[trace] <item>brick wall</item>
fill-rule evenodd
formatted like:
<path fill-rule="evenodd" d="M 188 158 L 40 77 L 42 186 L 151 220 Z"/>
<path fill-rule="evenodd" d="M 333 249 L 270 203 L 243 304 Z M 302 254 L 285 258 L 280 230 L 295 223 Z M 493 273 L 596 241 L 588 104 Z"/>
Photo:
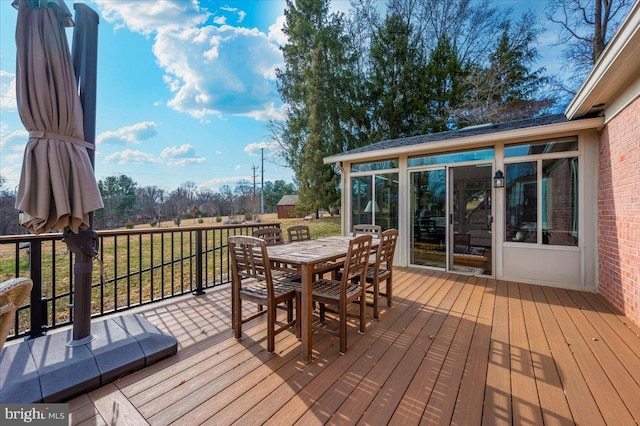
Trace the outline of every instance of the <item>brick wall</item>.
<path fill-rule="evenodd" d="M 636 99 L 632 104 L 606 125 L 601 137 L 599 159 L 598 238 L 599 292 L 602 294 L 636 324 L 640 326 L 640 99 Z"/>

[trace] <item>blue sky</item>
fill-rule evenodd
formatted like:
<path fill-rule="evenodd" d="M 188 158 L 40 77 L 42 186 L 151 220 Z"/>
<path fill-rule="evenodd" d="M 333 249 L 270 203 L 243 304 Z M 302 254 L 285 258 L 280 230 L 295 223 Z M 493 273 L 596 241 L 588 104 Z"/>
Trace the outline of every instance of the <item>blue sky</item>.
<path fill-rule="evenodd" d="M 282 165 L 267 128 L 269 119 L 283 118 L 283 106 L 275 87 L 275 69 L 283 64 L 279 47 L 285 40 L 282 30 L 285 4 L 284 0 L 200 1 L 102 0 L 85 3 L 100 14 L 98 54 L 96 177 L 100 179 L 113 175 L 126 174 L 141 186 L 154 185 L 170 191 L 189 180 L 214 190 L 227 183 L 233 187 L 242 179 L 252 181 L 252 166 L 261 166 L 260 151 L 264 147 L 265 159 L 264 181 L 280 179 L 292 182 L 292 172 Z M 0 174 L 7 179 L 5 188 L 12 190 L 18 183 L 23 151 L 28 138 L 15 108 L 15 24 L 17 13 L 9 0 L 0 0 Z M 560 71 L 553 33 L 547 32 L 540 39 L 539 53 L 543 56 L 540 62 L 552 74 Z M 514 8 L 516 17 L 529 8 L 542 16 L 546 0 L 511 1 L 493 1 L 496 6 Z M 348 0 L 333 0 L 332 8 L 343 11 L 350 9 Z"/>

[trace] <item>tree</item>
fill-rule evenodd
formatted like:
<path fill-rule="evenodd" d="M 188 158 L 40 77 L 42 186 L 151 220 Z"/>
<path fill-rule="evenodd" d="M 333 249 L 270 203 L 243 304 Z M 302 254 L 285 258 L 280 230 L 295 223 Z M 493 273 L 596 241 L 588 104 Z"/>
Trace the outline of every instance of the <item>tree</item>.
<path fill-rule="evenodd" d="M 18 216 L 18 211 L 15 207 L 16 196 L 15 192 L 9 191 L 5 186 L 6 179 L 2 176 L 0 176 L 0 235 L 10 235 L 19 234 L 21 229 Z"/>
<path fill-rule="evenodd" d="M 95 215 L 95 222 L 101 225 L 102 229 L 109 229 L 121 226 L 128 220 L 136 216 L 134 210 L 136 202 L 136 188 L 137 184 L 129 177 L 125 175 L 110 176 L 98 182 L 98 186 L 104 203 L 104 208 L 97 211 Z"/>
<path fill-rule="evenodd" d="M 421 132 L 437 132 L 449 130 L 455 127 L 455 121 L 452 117 L 451 111 L 455 110 L 462 103 L 464 95 L 464 89 L 463 81 L 467 73 L 465 68 L 459 59 L 455 45 L 451 43 L 447 36 L 443 36 L 436 48 L 432 53 L 424 75 L 422 94 L 425 97 L 423 101 L 427 108 L 426 119 Z"/>
<path fill-rule="evenodd" d="M 552 99 L 542 96 L 541 90 L 549 80 L 543 76 L 544 68 L 533 71 L 529 68 L 538 56 L 535 47 L 538 34 L 537 23 L 533 14 L 527 13 L 514 27 L 510 22 L 503 24 L 503 31 L 489 56 L 488 66 L 474 65 L 466 80 L 465 96 L 460 106 L 452 111 L 458 120 L 458 127 L 491 122 L 498 123 L 536 116 L 545 111 L 554 103 Z"/>
<path fill-rule="evenodd" d="M 412 28 L 399 14 L 392 14 L 386 18 L 383 26 L 376 31 L 373 37 L 370 50 L 371 70 L 369 85 L 370 106 L 372 110 L 373 120 L 373 130 L 376 140 L 392 139 L 415 135 L 420 129 L 420 124 L 426 112 L 420 91 L 414 89 L 420 86 L 420 79 L 424 69 L 420 55 L 415 42 Z"/>
<path fill-rule="evenodd" d="M 282 145 L 285 160 L 293 170 L 299 190 L 300 206 L 317 213 L 320 208 L 329 208 L 339 203 L 338 175 L 332 166 L 323 164 L 322 158 L 352 147 L 356 139 L 350 132 L 352 124 L 350 110 L 355 79 L 353 72 L 354 58 L 345 47 L 349 45 L 341 14 L 328 14 L 328 0 L 287 0 L 285 32 L 288 36 L 288 43 L 282 47 L 285 64 L 284 68 L 277 70 L 278 88 L 283 100 L 288 106 L 287 118 L 275 140 Z"/>
<path fill-rule="evenodd" d="M 632 4 L 632 0 L 549 0 L 546 10 L 547 19 L 561 26 L 561 30 L 558 40 L 558 45 L 564 45 L 563 57 L 566 64 L 571 69 L 570 78 L 566 83 L 560 82 L 559 86 L 572 96 L 600 56 Z"/>
<path fill-rule="evenodd" d="M 235 205 L 237 209 L 237 212 L 244 215 L 246 219 L 252 219 L 253 214 L 256 210 L 257 197 L 254 197 L 254 188 L 250 181 L 242 178 L 237 184 L 234 190 L 235 201 Z"/>
<path fill-rule="evenodd" d="M 226 215 L 232 217 L 237 213 L 235 202 L 235 198 L 232 190 L 229 185 L 222 185 L 219 191 L 219 198 L 221 202 L 220 207 L 220 211 L 222 215 Z"/>
<path fill-rule="evenodd" d="M 284 195 L 292 195 L 296 193 L 296 187 L 291 183 L 287 183 L 283 180 L 277 180 L 273 182 L 269 181 L 265 182 L 264 189 L 264 207 L 266 213 L 272 213 L 277 211 L 277 204 Z"/>
<path fill-rule="evenodd" d="M 138 209 L 138 213 L 144 218 L 153 218 L 158 224 L 161 223 L 164 209 L 165 199 L 165 191 L 157 186 L 145 186 L 147 187 L 137 188 L 136 193 Z"/>

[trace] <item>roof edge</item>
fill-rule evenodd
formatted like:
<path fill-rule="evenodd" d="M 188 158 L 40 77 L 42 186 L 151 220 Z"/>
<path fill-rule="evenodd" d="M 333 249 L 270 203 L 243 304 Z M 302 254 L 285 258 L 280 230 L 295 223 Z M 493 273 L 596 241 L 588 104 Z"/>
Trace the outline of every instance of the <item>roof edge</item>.
<path fill-rule="evenodd" d="M 324 164 L 330 164 L 342 162 L 350 162 L 366 160 L 372 157 L 381 157 L 379 156 L 392 157 L 402 155 L 409 155 L 424 151 L 426 147 L 433 149 L 450 148 L 454 149 L 468 145 L 475 145 L 483 143 L 499 142 L 511 139 L 516 139 L 526 137 L 534 137 L 543 136 L 554 133 L 561 133 L 601 128 L 604 124 L 604 117 L 594 117 L 559 123 L 524 128 L 492 133 L 488 133 L 466 137 L 460 137 L 434 142 L 427 142 L 409 146 L 405 146 L 361 152 L 352 154 L 338 154 L 323 158 Z"/>
<path fill-rule="evenodd" d="M 640 55 L 640 1 L 635 1 L 622 24 L 611 40 L 565 111 L 565 115 L 570 120 L 593 113 L 595 109 L 602 109 L 603 105 L 596 105 L 599 101 L 596 94 L 602 94 L 606 90 L 614 93 L 619 91 L 626 82 L 624 78 L 613 78 L 622 72 L 631 72 L 624 64 Z"/>

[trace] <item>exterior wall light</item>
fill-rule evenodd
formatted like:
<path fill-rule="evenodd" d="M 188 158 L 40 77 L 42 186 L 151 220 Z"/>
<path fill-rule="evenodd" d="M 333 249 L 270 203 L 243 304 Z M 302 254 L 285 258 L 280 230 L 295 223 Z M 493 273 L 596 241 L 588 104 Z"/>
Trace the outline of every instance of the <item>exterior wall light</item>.
<path fill-rule="evenodd" d="M 505 179 L 502 171 L 501 170 L 497 170 L 493 178 L 493 184 L 494 188 L 502 188 L 504 187 Z"/>

